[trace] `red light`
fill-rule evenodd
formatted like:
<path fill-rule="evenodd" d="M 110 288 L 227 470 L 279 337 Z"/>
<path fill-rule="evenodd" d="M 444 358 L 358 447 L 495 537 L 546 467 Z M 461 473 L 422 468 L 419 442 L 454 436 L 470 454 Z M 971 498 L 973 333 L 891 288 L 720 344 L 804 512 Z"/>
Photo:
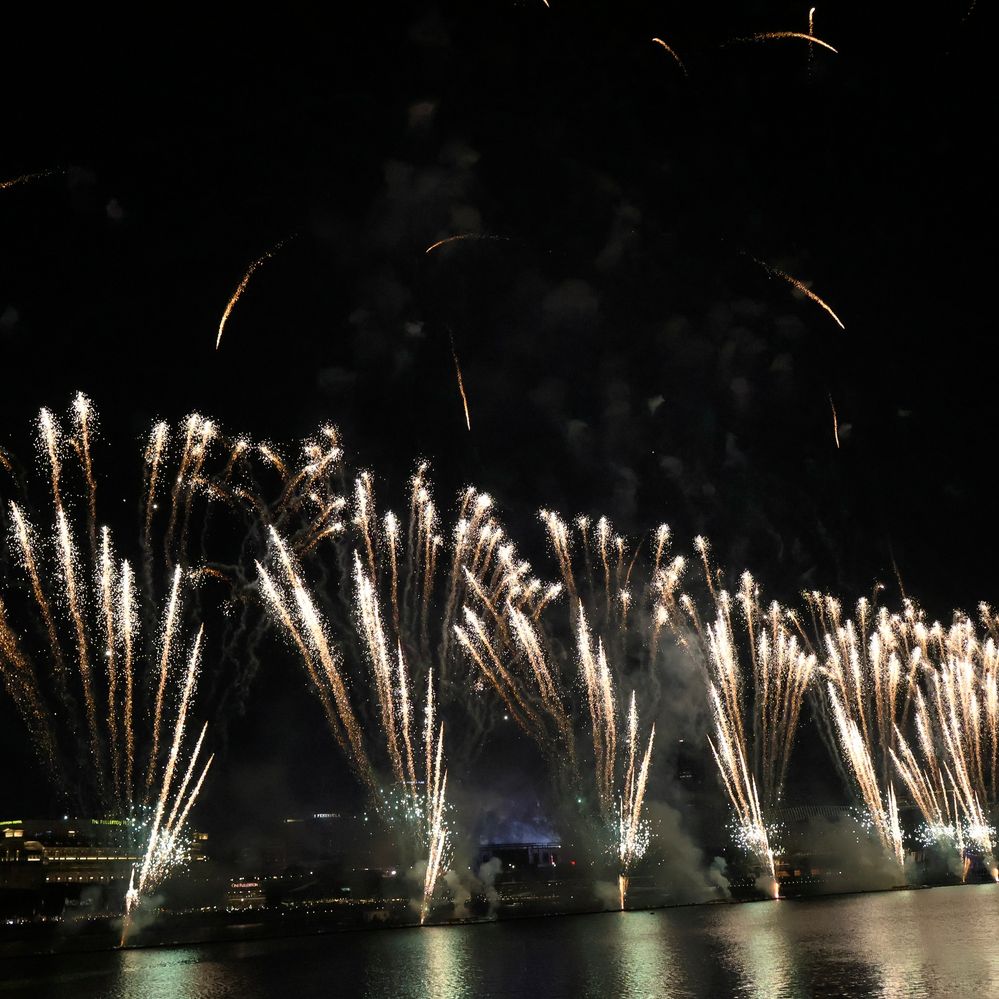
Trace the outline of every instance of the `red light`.
<path fill-rule="evenodd" d="M 570 863 L 571 866 L 575 866 L 576 862 L 575 860 L 571 860 Z"/>

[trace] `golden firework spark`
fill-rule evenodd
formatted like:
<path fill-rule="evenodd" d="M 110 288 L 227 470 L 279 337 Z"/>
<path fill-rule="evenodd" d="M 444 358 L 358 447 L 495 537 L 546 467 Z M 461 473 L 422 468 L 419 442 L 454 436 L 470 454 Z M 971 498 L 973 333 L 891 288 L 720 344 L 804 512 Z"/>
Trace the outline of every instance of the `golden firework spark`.
<path fill-rule="evenodd" d="M 845 330 L 845 326 L 838 316 L 828 304 L 801 281 L 781 270 L 757 258 L 750 255 L 753 260 L 767 271 L 770 275 L 775 276 L 789 283 L 808 298 L 817 304 L 829 314 L 841 329 Z"/>
<path fill-rule="evenodd" d="M 684 76 L 688 75 L 684 64 L 674 49 L 662 39 L 658 37 L 653 37 L 651 41 L 659 45 L 670 55 L 682 72 Z"/>
<path fill-rule="evenodd" d="M 251 278 L 258 268 L 277 253 L 288 241 L 289 237 L 279 242 L 250 265 L 227 304 L 219 325 L 216 343 L 216 350 L 219 349 L 224 329 L 232 311 L 238 301 L 242 296 Z"/>
<path fill-rule="evenodd" d="M 832 414 L 834 438 L 837 449 L 840 449 L 840 444 L 838 418 L 836 408 L 830 393 L 829 400 Z"/>

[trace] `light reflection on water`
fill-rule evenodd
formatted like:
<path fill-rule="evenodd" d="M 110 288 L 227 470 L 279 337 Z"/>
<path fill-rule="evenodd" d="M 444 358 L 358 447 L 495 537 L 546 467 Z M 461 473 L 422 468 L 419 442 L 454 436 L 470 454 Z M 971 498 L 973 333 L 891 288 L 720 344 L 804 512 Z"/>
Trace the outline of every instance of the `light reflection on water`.
<path fill-rule="evenodd" d="M 800 996 L 873 996 L 921 999 L 958 995 L 990 996 L 999 974 L 994 938 L 999 912 L 999 888 L 983 886 L 814 900 L 622 913 L 449 928 L 336 934 L 320 937 L 0 961 L 0 998 L 93 999 L 307 999 L 312 996 L 376 999 L 477 999 L 549 996 L 578 998 L 739 996 L 748 999 L 796 999 Z"/>

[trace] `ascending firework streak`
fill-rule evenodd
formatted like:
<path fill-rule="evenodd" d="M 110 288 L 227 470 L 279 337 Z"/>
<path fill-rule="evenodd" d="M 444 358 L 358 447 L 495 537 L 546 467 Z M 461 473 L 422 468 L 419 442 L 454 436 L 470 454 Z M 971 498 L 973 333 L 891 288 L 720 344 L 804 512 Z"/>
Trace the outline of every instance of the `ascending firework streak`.
<path fill-rule="evenodd" d="M 414 732 L 410 674 L 400 639 L 391 647 L 372 578 L 359 551 L 354 552 L 355 624 L 368 658 L 390 777 L 380 778 L 353 708 L 343 670 L 343 658 L 330 637 L 330 629 L 303 582 L 299 563 L 277 531 L 271 528 L 271 546 L 276 564 L 273 577 L 262 564 L 256 563 L 260 585 L 273 618 L 281 625 L 299 653 L 324 707 L 331 730 L 360 779 L 367 785 L 377 810 L 387 822 L 402 821 L 411 827 L 428 853 L 420 921 L 425 921 L 436 885 L 449 860 L 450 838 L 444 817 L 447 774 L 444 764 L 444 725 L 436 726 L 433 679 L 429 671 L 422 743 Z M 365 517 L 371 513 L 365 482 L 359 481 L 359 509 Z"/>
<path fill-rule="evenodd" d="M 288 239 L 284 239 L 279 242 L 250 265 L 227 304 L 220 322 L 217 335 L 216 349 L 218 351 L 225 326 L 234 307 L 243 294 L 252 276 L 261 265 L 271 258 L 284 246 Z"/>
<path fill-rule="evenodd" d="M 471 431 L 469 408 L 464 386 L 462 374 L 454 342 L 453 334 L 450 338 L 451 349 L 455 366 L 458 386 L 463 406 L 467 429 Z"/>
<path fill-rule="evenodd" d="M 41 533 L 20 502 L 10 501 L 5 508 L 10 520 L 9 546 L 26 584 L 24 595 L 0 594 L 0 673 L 32 736 L 49 776 L 72 806 L 119 816 L 137 842 L 140 865 L 134 875 L 126 906 L 129 917 L 141 898 L 187 857 L 186 821 L 212 761 L 197 771 L 206 728 L 188 756 L 186 738 L 201 645 L 200 632 L 180 681 L 176 662 L 182 585 L 188 577 L 178 568 L 152 660 L 158 664 L 159 688 L 149 741 L 136 745 L 137 681 L 148 679 L 139 608 L 141 602 L 131 562 L 116 557 L 110 529 L 97 527 L 95 477 L 91 450 L 97 421 L 90 402 L 81 394 L 74 400 L 69 433 L 49 410 L 42 409 L 38 422 L 40 455 L 47 470 L 54 517 L 51 534 Z M 67 484 L 76 474 L 83 480 L 85 533 L 95 540 L 79 550 Z M 39 627 L 14 626 L 10 618 L 15 608 L 37 619 Z M 174 732 L 166 755 L 160 752 L 160 733 L 168 726 Z M 179 687 L 177 714 L 166 704 Z M 42 641 L 33 649 L 27 637 L 35 630 Z M 146 765 L 146 780 L 136 780 L 136 769 Z M 182 780 L 177 780 L 177 766 L 187 768 Z"/>
<path fill-rule="evenodd" d="M 817 304 L 829 314 L 841 329 L 845 330 L 845 326 L 838 316 L 827 303 L 809 288 L 804 283 L 783 271 L 768 264 L 760 259 L 750 256 L 754 261 L 772 275 L 780 278 L 789 283 L 808 298 Z"/>
<path fill-rule="evenodd" d="M 831 395 L 830 394 L 829 399 L 832 414 L 834 438 L 837 449 L 841 448 L 840 447 L 839 428 L 837 411 Z"/>

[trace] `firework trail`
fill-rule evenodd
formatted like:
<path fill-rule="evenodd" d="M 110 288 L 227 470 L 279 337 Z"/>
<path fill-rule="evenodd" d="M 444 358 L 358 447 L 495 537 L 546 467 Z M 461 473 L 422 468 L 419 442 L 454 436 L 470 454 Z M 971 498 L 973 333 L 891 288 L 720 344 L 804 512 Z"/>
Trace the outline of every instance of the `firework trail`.
<path fill-rule="evenodd" d="M 0 181 L 0 190 L 5 190 L 28 183 L 64 173 L 62 169 L 52 169 L 28 174 Z"/>
<path fill-rule="evenodd" d="M 933 633 L 927 630 L 916 607 L 906 600 L 902 614 L 891 614 L 886 607 L 874 610 L 866 597 L 858 600 L 853 619 L 844 618 L 841 603 L 832 595 L 810 592 L 803 595 L 816 633 L 816 646 L 823 650 L 822 671 L 836 692 L 844 716 L 854 721 L 872 759 L 879 785 L 886 788 L 892 771 L 890 756 L 896 729 L 905 731 L 916 693 L 919 670 L 928 656 Z"/>
<path fill-rule="evenodd" d="M 450 335 L 450 341 L 451 349 L 454 362 L 458 386 L 463 406 L 467 429 L 471 431 L 469 408 L 464 386 L 462 374 L 454 342 L 453 335 Z"/>
<path fill-rule="evenodd" d="M 433 243 L 426 248 L 425 255 L 429 254 L 436 249 L 455 242 L 470 240 L 510 241 L 508 237 L 501 236 L 487 233 L 464 233 L 443 238 Z"/>
<path fill-rule="evenodd" d="M 789 283 L 808 298 L 817 304 L 830 315 L 841 329 L 845 330 L 845 326 L 838 316 L 826 302 L 799 280 L 779 269 L 774 267 L 759 259 L 750 255 L 751 259 L 767 271 L 770 275 L 775 276 Z"/>
<path fill-rule="evenodd" d="M 280 241 L 260 257 L 251 263 L 228 302 L 226 306 L 219 325 L 216 343 L 216 350 L 219 349 L 223 333 L 227 322 L 235 306 L 245 291 L 251 278 L 260 266 L 270 259 L 288 242 L 288 238 Z"/>
<path fill-rule="evenodd" d="M 816 7 L 811 7 L 808 14 L 808 37 L 814 38 L 814 16 L 816 11 Z M 810 41 L 809 43 L 808 56 L 809 76 L 812 74 L 814 63 L 814 42 Z"/>
<path fill-rule="evenodd" d="M 817 631 L 819 647 L 823 648 L 823 671 L 827 681 L 824 688 L 838 746 L 848 774 L 886 849 L 902 866 L 903 850 L 894 807 L 895 795 L 891 781 L 892 761 L 896 732 L 904 729 L 913 701 L 921 655 L 918 646 L 912 650 L 906 641 L 909 625 L 904 617 L 893 618 L 884 607 L 875 614 L 866 598 L 858 600 L 854 619 L 844 619 L 839 601 L 827 594 L 805 593 L 805 599 Z"/>
<path fill-rule="evenodd" d="M 832 415 L 834 438 L 837 449 L 840 449 L 840 444 L 838 418 L 836 408 L 831 395 L 829 397 L 830 406 Z"/>
<path fill-rule="evenodd" d="M 733 38 L 730 43 L 737 43 L 792 39 L 799 39 L 808 42 L 809 46 L 818 45 L 834 53 L 839 53 L 833 46 L 819 38 L 810 32 L 808 34 L 791 31 L 781 31 L 777 32 L 770 32 L 756 33 L 750 36 L 739 38 Z"/>
<path fill-rule="evenodd" d="M 150 655 L 139 624 L 141 598 L 130 561 L 117 557 L 112 532 L 97 522 L 96 481 L 92 450 L 97 419 L 91 404 L 82 394 L 75 398 L 70 416 L 74 434 L 68 438 L 53 413 L 43 409 L 39 418 L 39 451 L 47 473 L 53 521 L 51 532 L 39 531 L 19 502 L 9 501 L 11 528 L 7 542 L 26 585 L 16 594 L 16 575 L 0 580 L 0 674 L 35 743 L 47 774 L 64 797 L 83 813 L 112 815 L 121 818 L 140 862 L 133 876 L 127 901 L 125 931 L 140 899 L 188 857 L 187 817 L 202 786 L 207 767 L 194 779 L 205 731 L 186 763 L 182 764 L 201 644 L 200 633 L 183 678 L 176 677 L 170 652 L 180 630 L 179 590 L 189 577 L 178 568 L 160 636 L 161 648 Z M 165 756 L 159 751 L 158 738 L 137 737 L 139 706 L 135 695 L 137 675 L 146 681 L 156 661 L 161 688 L 156 707 L 156 726 L 169 725 L 174 733 Z M 84 531 L 94 536 L 94 545 L 79 547 L 72 513 L 76 483 L 81 486 Z M 136 786 L 136 767 L 147 766 L 147 779 Z M 186 765 L 188 773 L 180 783 L 175 780 L 177 767 Z M 42 640 L 37 648 L 30 636 L 35 631 Z"/>
<path fill-rule="evenodd" d="M 688 75 L 687 71 L 684 64 L 676 52 L 663 39 L 654 36 L 651 41 L 659 45 L 670 55 L 685 77 Z"/>

